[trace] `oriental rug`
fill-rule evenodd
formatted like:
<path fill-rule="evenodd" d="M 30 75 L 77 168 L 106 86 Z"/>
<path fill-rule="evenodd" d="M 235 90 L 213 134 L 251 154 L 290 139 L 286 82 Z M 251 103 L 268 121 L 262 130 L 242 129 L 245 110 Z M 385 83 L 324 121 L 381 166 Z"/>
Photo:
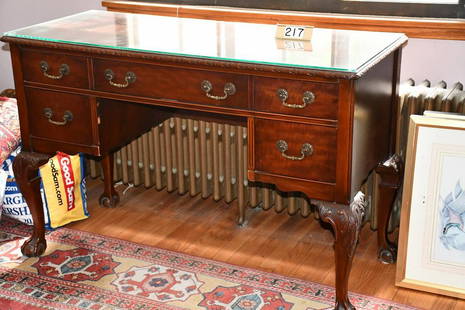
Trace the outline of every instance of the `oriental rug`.
<path fill-rule="evenodd" d="M 223 263 L 103 236 L 65 228 L 47 233 L 48 249 L 40 258 L 28 258 L 21 255 L 20 246 L 30 233 L 30 227 L 4 218 L 0 223 L 0 309 L 87 309 L 91 310 L 122 309 L 140 310 L 161 309 L 234 310 L 292 310 L 333 309 L 335 292 L 332 287 Z M 358 309 L 383 310 L 405 310 L 414 308 L 371 297 L 355 294 L 350 294 L 351 301 Z"/>

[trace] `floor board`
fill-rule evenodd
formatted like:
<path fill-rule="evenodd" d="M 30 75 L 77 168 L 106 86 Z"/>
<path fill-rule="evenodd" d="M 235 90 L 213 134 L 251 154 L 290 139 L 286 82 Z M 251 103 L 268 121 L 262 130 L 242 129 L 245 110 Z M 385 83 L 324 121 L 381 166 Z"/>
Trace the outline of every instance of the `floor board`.
<path fill-rule="evenodd" d="M 109 209 L 99 207 L 97 201 L 103 187 L 99 180 L 88 181 L 89 219 L 68 225 L 68 227 L 101 234 L 233 264 L 333 286 L 334 276 L 333 237 L 331 232 L 322 228 L 319 222 L 312 217 L 288 216 L 285 212 L 278 214 L 273 210 L 247 209 L 247 224 L 241 227 L 235 224 L 236 211 L 234 202 L 230 205 L 210 199 L 203 200 L 200 196 L 192 197 L 188 194 L 181 196 L 175 193 L 159 192 L 154 189 L 130 188 L 121 198 L 121 203 L 117 208 Z M 394 286 L 395 266 L 382 264 L 376 260 L 376 234 L 366 225 L 362 230 L 350 278 L 350 291 L 395 301 L 425 309 L 456 310 L 465 309 L 465 301 L 443 296 L 401 288 Z M 117 188 L 121 195 L 124 184 Z"/>

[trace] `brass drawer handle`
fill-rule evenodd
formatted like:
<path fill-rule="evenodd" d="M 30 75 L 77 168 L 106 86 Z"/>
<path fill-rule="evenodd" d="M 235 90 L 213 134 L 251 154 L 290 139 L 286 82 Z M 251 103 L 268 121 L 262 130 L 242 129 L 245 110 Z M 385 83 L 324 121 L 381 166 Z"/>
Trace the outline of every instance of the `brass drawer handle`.
<path fill-rule="evenodd" d="M 106 81 L 107 79 L 109 83 L 109 84 L 116 87 L 120 88 L 124 88 L 128 87 L 130 83 L 134 83 L 136 81 L 136 77 L 135 73 L 131 72 L 126 72 L 125 79 L 125 83 L 116 83 L 112 81 L 115 76 L 113 71 L 110 69 L 106 69 L 104 73 Z"/>
<path fill-rule="evenodd" d="M 281 88 L 277 90 L 277 94 L 283 106 L 291 108 L 302 109 L 306 107 L 307 105 L 312 103 L 315 99 L 315 95 L 310 91 L 305 91 L 303 94 L 302 100 L 303 104 L 290 104 L 286 102 L 288 98 L 288 93 L 286 89 Z"/>
<path fill-rule="evenodd" d="M 304 158 L 313 154 L 313 146 L 309 143 L 304 143 L 301 148 L 301 155 L 299 156 L 294 156 L 285 154 L 285 153 L 288 149 L 288 145 L 286 141 L 282 140 L 278 140 L 276 143 L 276 146 L 279 151 L 284 158 L 297 161 L 303 160 Z"/>
<path fill-rule="evenodd" d="M 201 84 L 201 89 L 205 92 L 207 97 L 216 100 L 224 100 L 228 98 L 228 96 L 234 95 L 236 91 L 236 88 L 234 84 L 229 82 L 225 84 L 224 89 L 224 95 L 222 96 L 218 96 L 210 94 L 210 92 L 213 88 L 212 83 L 207 80 L 203 80 Z"/>
<path fill-rule="evenodd" d="M 53 112 L 51 108 L 44 108 L 43 113 L 44 111 L 44 116 L 49 120 L 47 121 L 55 125 L 61 126 L 65 125 L 73 120 L 73 116 L 72 112 L 68 111 L 68 110 L 64 112 L 63 119 L 63 121 L 58 121 L 52 120 L 53 114 Z"/>
<path fill-rule="evenodd" d="M 68 65 L 66 64 L 61 64 L 59 68 L 59 75 L 53 75 L 46 72 L 49 70 L 49 66 L 47 62 L 45 61 L 41 61 L 40 64 L 40 69 L 45 77 L 52 79 L 57 80 L 62 78 L 70 73 L 70 69 Z"/>

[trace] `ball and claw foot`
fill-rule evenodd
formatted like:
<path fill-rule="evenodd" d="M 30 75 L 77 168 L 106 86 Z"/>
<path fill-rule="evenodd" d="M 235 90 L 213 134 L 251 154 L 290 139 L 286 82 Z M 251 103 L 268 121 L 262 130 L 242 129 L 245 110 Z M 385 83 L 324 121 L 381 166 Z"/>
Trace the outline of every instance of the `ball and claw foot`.
<path fill-rule="evenodd" d="M 40 239 L 36 237 L 32 237 L 25 241 L 22 246 L 21 249 L 22 254 L 28 257 L 37 257 L 43 254 L 44 253 L 47 246 L 46 240 L 41 238 Z"/>
<path fill-rule="evenodd" d="M 100 206 L 110 208 L 114 208 L 119 203 L 120 199 L 118 194 L 113 194 L 110 199 L 110 197 L 104 194 L 102 194 L 99 199 L 99 202 Z"/>
<path fill-rule="evenodd" d="M 379 261 L 380 261 L 385 264 L 392 264 L 396 262 L 396 260 L 397 252 L 395 248 L 384 248 L 380 250 L 378 256 Z"/>

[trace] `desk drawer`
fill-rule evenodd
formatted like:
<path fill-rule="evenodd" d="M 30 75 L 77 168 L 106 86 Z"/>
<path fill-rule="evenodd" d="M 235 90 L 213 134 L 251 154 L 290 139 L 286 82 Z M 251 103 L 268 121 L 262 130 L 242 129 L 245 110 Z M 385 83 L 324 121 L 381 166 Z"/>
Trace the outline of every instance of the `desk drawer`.
<path fill-rule="evenodd" d="M 92 123 L 91 110 L 89 101 L 86 96 L 76 95 L 53 91 L 34 89 L 25 87 L 29 128 L 29 132 L 32 137 L 43 138 L 58 141 L 65 143 L 71 143 L 85 145 L 92 145 L 98 141 L 94 141 L 92 128 L 97 125 Z"/>
<path fill-rule="evenodd" d="M 296 80 L 292 80 L 268 78 L 254 78 L 254 109 L 261 111 L 297 115 L 317 118 L 330 119 L 337 119 L 338 83 L 311 82 Z"/>
<path fill-rule="evenodd" d="M 294 177 L 310 180 L 335 183 L 336 159 L 336 128 L 323 126 L 259 119 L 255 119 L 254 124 L 254 132 L 255 170 L 269 173 Z"/>
<path fill-rule="evenodd" d="M 22 50 L 22 62 L 24 79 L 27 81 L 38 82 L 48 84 L 80 88 L 89 88 L 87 65 L 87 58 L 83 57 L 56 53 L 48 53 L 31 50 Z"/>
<path fill-rule="evenodd" d="M 248 108 L 248 79 L 246 76 L 197 70 L 182 69 L 144 64 L 118 62 L 99 59 L 95 59 L 94 63 L 95 85 L 96 90 L 130 95 L 143 96 L 161 99 L 175 100 L 184 102 L 217 105 L 225 107 L 245 109 Z M 208 94 L 217 97 L 216 99 L 208 97 L 206 90 L 211 87 Z"/>

